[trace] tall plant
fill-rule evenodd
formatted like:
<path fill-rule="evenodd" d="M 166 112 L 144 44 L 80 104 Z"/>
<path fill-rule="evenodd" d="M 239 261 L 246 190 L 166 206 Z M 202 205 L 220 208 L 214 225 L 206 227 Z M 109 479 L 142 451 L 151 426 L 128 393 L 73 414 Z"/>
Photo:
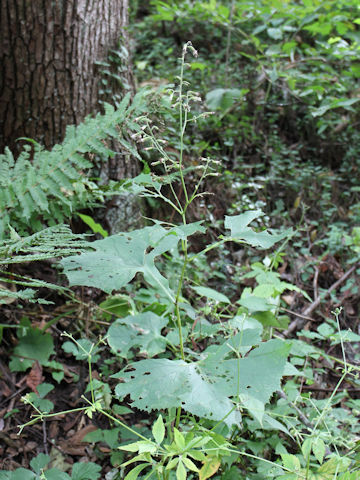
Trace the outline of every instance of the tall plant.
<path fill-rule="evenodd" d="M 228 447 L 228 441 L 223 436 L 219 446 L 214 436 L 222 424 L 228 433 L 241 426 L 241 412 L 244 408 L 260 421 L 264 419 L 265 406 L 273 392 L 279 388 L 289 348 L 285 342 L 278 340 L 261 341 L 262 326 L 251 314 L 251 309 L 214 329 L 220 333 L 209 347 L 200 355 L 192 348 L 188 325 L 195 319 L 192 307 L 184 292 L 184 280 L 189 269 L 208 252 L 227 242 L 234 242 L 264 249 L 269 248 L 290 233 L 275 234 L 268 231 L 257 231 L 248 225 L 262 214 L 257 210 L 225 218 L 225 228 L 231 231 L 196 255 L 189 251 L 188 237 L 196 233 L 206 233 L 202 222 L 188 223 L 187 211 L 192 202 L 201 195 L 200 186 L 205 178 L 216 173 L 212 159 L 201 159 L 201 165 L 194 167 L 201 172 L 194 184 L 187 183 L 184 161 L 185 134 L 188 125 L 207 113 L 192 114 L 192 104 L 200 99 L 198 94 L 188 89 L 184 77 L 187 53 L 198 54 L 189 41 L 183 48 L 178 88 L 169 92 L 172 108 L 177 109 L 179 122 L 179 150 L 177 158 L 172 157 L 156 134 L 156 130 L 147 117 L 142 117 L 143 129 L 135 135 L 139 140 L 146 141 L 160 154 L 160 159 L 154 163 L 162 167 L 161 175 L 147 173 L 129 181 L 124 187 L 144 196 L 164 201 L 173 208 L 181 220 L 180 225 L 170 225 L 157 221 L 142 229 L 110 237 L 93 243 L 95 251 L 64 259 L 61 263 L 71 285 L 84 285 L 96 287 L 110 293 L 129 284 L 140 272 L 147 289 L 162 307 L 161 314 L 150 309 L 117 320 L 109 329 L 107 339 L 111 348 L 125 358 L 131 349 L 140 345 L 149 358 L 131 363 L 113 377 L 122 379 L 115 389 L 115 397 L 120 400 L 130 395 L 133 406 L 141 410 L 167 412 L 165 423 L 160 415 L 153 427 L 154 440 L 142 440 L 123 449 L 139 453 L 126 464 L 142 462 L 131 470 L 126 479 L 134 479 L 144 470 L 150 469 L 145 478 L 153 477 L 168 479 L 171 470 L 176 468 L 177 478 L 186 478 L 186 471 L 201 471 L 192 461 L 203 461 L 201 478 L 208 478 L 204 472 L 218 459 L 222 448 Z M 163 256 L 169 260 L 176 255 L 180 243 L 180 265 L 176 280 L 169 281 L 160 271 L 157 260 Z M 200 296 L 224 305 L 231 313 L 230 300 L 225 296 L 209 288 L 196 286 L 192 289 Z M 109 417 L 101 403 L 91 405 Z M 164 184 L 168 186 L 170 195 L 163 193 Z M 168 444 L 163 445 L 166 426 Z M 165 352 L 168 347 L 172 353 L 171 357 Z"/>
<path fill-rule="evenodd" d="M 222 465 L 238 462 L 241 455 L 260 461 L 274 469 L 269 478 L 311 479 L 313 467 L 310 463 L 311 448 L 321 466 L 315 471 L 318 479 L 344 471 L 345 464 L 332 459 L 324 462 L 324 441 L 315 439 L 303 444 L 303 455 L 308 465 L 304 467 L 297 456 L 281 452 L 282 463 L 276 463 L 240 449 L 234 441 L 246 424 L 259 425 L 252 431 L 271 429 L 291 435 L 285 424 L 273 418 L 273 411 L 267 405 L 273 393 L 280 388 L 281 379 L 284 374 L 290 345 L 281 339 L 263 340 L 263 327 L 281 326 L 277 318 L 280 294 L 286 289 L 295 287 L 282 281 L 273 269 L 279 258 L 276 254 L 272 261 L 254 264 L 251 274 L 259 285 L 255 289 L 245 288 L 239 298 L 231 298 L 201 283 L 201 274 L 193 281 L 194 273 L 209 252 L 229 242 L 260 249 L 269 249 L 277 242 L 287 237 L 291 232 L 276 233 L 249 226 L 261 217 L 260 210 L 251 210 L 239 215 L 225 217 L 225 230 L 230 231 L 195 255 L 189 247 L 189 237 L 194 234 L 206 234 L 206 229 L 202 222 L 188 222 L 189 205 L 202 195 L 201 184 L 206 177 L 215 174 L 215 162 L 205 158 L 196 168 L 200 173 L 194 183 L 188 182 L 186 176 L 189 170 L 184 164 L 187 125 L 205 114 L 192 112 L 194 101 L 199 101 L 199 95 L 188 89 L 184 77 L 187 53 L 197 54 L 189 41 L 183 48 L 178 88 L 168 91 L 171 107 L 178 112 L 178 155 L 175 159 L 158 136 L 156 128 L 145 116 L 138 120 L 144 126 L 135 136 L 158 152 L 159 158 L 153 166 L 161 169 L 159 174 L 144 173 L 124 184 L 123 188 L 143 196 L 166 202 L 179 217 L 179 225 L 153 220 L 151 225 L 135 231 L 119 234 L 91 243 L 92 251 L 84 251 L 82 243 L 76 254 L 62 260 L 62 265 L 71 285 L 97 287 L 110 294 L 108 304 L 111 308 L 112 292 L 126 288 L 136 290 L 128 305 L 108 329 L 106 340 L 113 353 L 127 365 L 112 377 L 120 380 L 109 400 L 110 388 L 106 381 L 93 378 L 92 364 L 97 356 L 99 346 L 83 339 L 77 340 L 66 334 L 72 343 L 66 342 L 63 348 L 78 359 L 87 359 L 89 374 L 89 397 L 82 397 L 86 405 L 75 410 L 85 412 L 90 418 L 97 412 L 109 418 L 114 425 L 128 431 L 138 441 L 114 445 L 131 456 L 120 465 L 117 477 L 129 480 L 157 478 L 162 480 L 194 478 L 205 480 L 215 475 L 220 478 Z M 119 404 L 130 397 L 131 406 L 151 414 L 155 419 L 148 434 L 141 433 L 117 416 Z M 52 470 L 40 472 L 47 464 L 48 457 L 31 464 L 36 473 L 28 477 L 60 478 L 70 480 L 66 474 L 56 477 Z M 34 393 L 23 398 L 38 411 L 29 424 L 60 414 L 41 411 L 40 402 L 34 402 Z M 223 478 L 238 478 L 239 471 L 231 472 Z M 200 298 L 205 298 L 205 308 L 198 308 Z M 133 360 L 138 349 L 144 359 Z M 309 348 L 307 354 L 319 354 Z M 210 313 L 215 321 L 207 321 Z M 316 433 L 317 423 L 311 433 Z M 99 472 L 93 471 L 93 479 Z"/>

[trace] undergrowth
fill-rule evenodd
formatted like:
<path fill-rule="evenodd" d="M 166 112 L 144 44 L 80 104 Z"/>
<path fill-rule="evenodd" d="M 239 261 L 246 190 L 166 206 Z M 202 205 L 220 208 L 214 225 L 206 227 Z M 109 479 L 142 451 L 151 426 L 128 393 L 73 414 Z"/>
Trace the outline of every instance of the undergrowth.
<path fill-rule="evenodd" d="M 153 154 L 150 167 L 137 177 L 122 183 L 121 188 L 153 202 L 163 202 L 175 214 L 166 221 L 152 219 L 144 228 L 103 238 L 85 245 L 84 239 L 71 234 L 64 226 L 20 239 L 14 231 L 12 239 L 2 244 L 3 264 L 63 256 L 60 264 L 71 286 L 94 287 L 107 293 L 106 299 L 94 308 L 96 321 L 110 323 L 105 335 L 98 339 L 64 333 L 63 351 L 87 365 L 88 383 L 78 408 L 57 412 L 51 400 L 52 385 L 38 382 L 34 392 L 24 395 L 23 402 L 35 409 L 32 418 L 20 428 L 20 434 L 36 423 L 80 411 L 91 420 L 99 415 L 108 418 L 109 428 L 96 430 L 86 437 L 87 442 L 108 444 L 112 469 L 105 478 L 132 480 L 141 479 L 182 480 L 187 479 L 319 479 L 357 480 L 359 472 L 356 417 L 359 411 L 358 400 L 351 398 L 343 386 L 358 385 L 359 366 L 348 360 L 347 344 L 359 340 L 358 335 L 340 327 L 341 309 L 337 309 L 313 332 L 303 331 L 299 340 L 289 340 L 279 333 L 289 328 L 290 321 L 283 301 L 303 296 L 311 301 L 307 293 L 281 274 L 286 247 L 299 233 L 302 224 L 295 230 L 282 227 L 271 229 L 271 216 L 266 216 L 257 208 L 248 208 L 225 216 L 221 234 L 204 222 L 189 220 L 193 203 L 201 204 L 211 197 L 203 186 L 218 173 L 217 162 L 206 156 L 199 156 L 196 163 L 190 161 L 193 146 L 187 135 L 209 115 L 199 104 L 200 95 L 192 90 L 185 79 L 189 66 L 185 57 L 198 54 L 188 41 L 183 48 L 177 84 L 162 90 L 162 115 L 172 115 L 177 134 L 175 151 L 158 133 L 159 128 L 148 114 L 138 118 L 133 138 Z M 62 381 L 61 365 L 51 360 L 55 347 L 46 326 L 36 329 L 25 317 L 17 329 L 17 342 L 11 367 L 13 371 L 35 370 L 39 366 L 49 369 L 55 381 Z M 0 479 L 98 479 L 101 467 L 93 463 L 75 463 L 70 474 L 51 466 L 51 456 L 40 454 L 31 461 L 31 468 L 0 472 Z M 304 388 L 316 382 L 319 370 L 330 369 L 337 379 L 331 394 L 322 399 L 314 397 Z M 321 349 L 321 340 L 340 347 L 341 357 Z M 63 287 L 62 293 L 76 303 L 76 296 Z M 193 235 L 205 242 L 190 242 Z M 28 286 L 36 287 L 36 280 L 28 280 Z M 236 261 L 229 263 L 230 250 Z M 320 357 L 327 361 L 317 368 Z M 247 269 L 240 261 L 247 257 Z M 53 236 L 57 231 L 59 235 L 57 244 Z M 96 364 L 100 373 L 93 375 Z"/>

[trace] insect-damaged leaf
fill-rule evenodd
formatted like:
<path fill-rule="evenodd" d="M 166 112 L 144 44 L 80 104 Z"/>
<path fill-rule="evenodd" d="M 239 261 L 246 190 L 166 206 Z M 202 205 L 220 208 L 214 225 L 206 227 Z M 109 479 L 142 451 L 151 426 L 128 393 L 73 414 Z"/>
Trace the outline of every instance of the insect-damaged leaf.
<path fill-rule="evenodd" d="M 167 325 L 168 320 L 159 316 L 152 312 L 145 312 L 132 316 L 131 315 L 121 319 L 117 319 L 109 328 L 107 337 L 109 345 L 126 359 L 129 349 L 136 347 L 140 348 L 140 351 L 146 353 L 150 358 L 166 350 L 167 343 L 167 339 L 161 335 L 161 330 Z"/>
<path fill-rule="evenodd" d="M 231 412 L 233 405 L 229 398 L 214 384 L 198 363 L 187 363 L 181 360 L 155 359 L 138 361 L 131 365 L 132 371 L 124 370 L 115 376 L 122 378 L 125 382 L 118 385 L 115 390 L 116 395 L 121 398 L 129 394 L 133 400 L 133 405 L 142 410 L 151 411 L 181 406 L 185 410 L 195 415 L 215 420 L 219 420 L 229 413 L 227 424 L 238 424 L 240 420 L 239 412 Z"/>
<path fill-rule="evenodd" d="M 233 356 L 233 348 L 224 348 L 230 341 L 226 340 L 223 345 L 219 345 L 219 354 L 212 352 L 203 361 L 187 363 L 181 360 L 157 359 L 144 360 L 134 363 L 114 376 L 123 380 L 115 389 L 116 395 L 120 398 L 130 395 L 134 406 L 142 410 L 148 411 L 179 407 L 195 415 L 218 421 L 223 419 L 228 425 L 239 424 L 241 418 L 239 412 L 234 407 L 233 400 L 238 403 L 243 395 L 248 409 L 260 422 L 265 409 L 257 407 L 266 405 L 274 391 L 280 388 L 280 380 L 283 374 L 289 349 L 288 345 L 279 340 L 271 340 L 252 350 L 247 357 L 225 359 L 229 356 Z M 253 412 L 252 406 L 256 407 Z"/>
<path fill-rule="evenodd" d="M 90 244 L 96 251 L 66 258 L 60 261 L 71 285 L 83 285 L 99 288 L 108 293 L 121 288 L 130 282 L 137 273 L 143 273 L 145 280 L 171 301 L 175 300 L 175 295 L 170 288 L 167 279 L 163 277 L 155 265 L 155 258 L 165 252 L 175 248 L 180 240 L 198 231 L 204 231 L 199 222 L 183 226 L 167 230 L 158 224 L 131 232 L 114 235 L 102 240 L 96 241 Z"/>

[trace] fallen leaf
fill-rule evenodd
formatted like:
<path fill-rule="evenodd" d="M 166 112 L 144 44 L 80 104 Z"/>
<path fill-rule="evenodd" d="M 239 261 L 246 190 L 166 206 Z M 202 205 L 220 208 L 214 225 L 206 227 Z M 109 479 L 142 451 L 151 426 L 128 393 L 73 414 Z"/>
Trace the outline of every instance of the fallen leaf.
<path fill-rule="evenodd" d="M 282 295 L 282 300 L 284 300 L 288 306 L 291 306 L 294 301 L 295 297 L 295 295 L 293 294 L 285 294 L 287 295 Z"/>
<path fill-rule="evenodd" d="M 42 375 L 42 368 L 38 361 L 35 361 L 31 369 L 26 378 L 26 385 L 34 392 L 38 394 L 37 390 L 37 386 L 41 384 L 44 378 Z"/>
<path fill-rule="evenodd" d="M 91 424 L 90 424 L 80 430 L 73 435 L 59 442 L 59 446 L 64 454 L 81 456 L 86 455 L 86 447 L 87 443 L 83 442 L 83 438 L 89 433 L 97 429 L 97 427 Z"/>

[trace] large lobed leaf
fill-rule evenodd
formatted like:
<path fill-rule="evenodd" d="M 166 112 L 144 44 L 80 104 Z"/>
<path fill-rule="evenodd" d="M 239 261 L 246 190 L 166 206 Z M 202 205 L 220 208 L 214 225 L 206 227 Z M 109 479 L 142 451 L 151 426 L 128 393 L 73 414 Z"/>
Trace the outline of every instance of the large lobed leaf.
<path fill-rule="evenodd" d="M 133 405 L 142 410 L 151 411 L 181 406 L 185 410 L 195 415 L 215 420 L 219 420 L 232 411 L 233 405 L 229 398 L 218 389 L 216 384 L 211 382 L 214 378 L 210 379 L 199 363 L 187 363 L 181 360 L 156 359 L 138 361 L 131 365 L 132 371 L 121 371 L 119 376 L 126 381 L 118 385 L 115 390 L 117 396 L 121 398 L 129 394 L 133 400 Z M 227 420 L 229 424 L 238 424 L 240 420 L 239 412 L 231 412 Z"/>
<path fill-rule="evenodd" d="M 265 230 L 263 231 L 257 232 L 248 226 L 252 221 L 260 217 L 264 213 L 260 210 L 255 210 L 251 211 L 248 211 L 242 214 L 234 216 L 225 216 L 225 228 L 230 229 L 232 238 L 241 240 L 254 247 L 259 247 L 265 249 L 271 248 L 277 242 L 291 235 L 292 233 L 291 229 L 279 234 L 272 234 Z"/>
<path fill-rule="evenodd" d="M 262 343 L 244 358 L 228 358 L 234 351 L 243 356 L 252 347 L 248 345 L 252 339 L 259 343 L 259 330 L 245 330 L 217 347 L 213 347 L 205 352 L 206 358 L 198 362 L 187 363 L 181 360 L 154 359 L 135 362 L 114 376 L 123 380 L 114 391 L 120 399 L 129 394 L 135 407 L 148 411 L 179 407 L 195 415 L 218 421 L 223 419 L 228 425 L 240 423 L 240 413 L 234 409 L 234 403 L 242 402 L 254 417 L 261 421 L 264 413 L 264 407 L 274 392 L 280 388 L 280 381 L 283 374 L 290 346 L 279 340 L 272 340 Z"/>
<path fill-rule="evenodd" d="M 158 224 L 131 232 L 114 235 L 92 243 L 96 251 L 76 256 L 72 256 L 62 260 L 61 263 L 68 278 L 70 285 L 81 285 L 97 287 L 108 293 L 121 288 L 130 282 L 137 273 L 143 273 L 145 279 L 149 284 L 158 289 L 161 294 L 174 302 L 175 296 L 169 286 L 167 279 L 163 277 L 155 265 L 155 258 L 165 252 L 175 248 L 180 240 L 198 231 L 204 231 L 199 222 L 183 226 L 167 230 Z"/>

